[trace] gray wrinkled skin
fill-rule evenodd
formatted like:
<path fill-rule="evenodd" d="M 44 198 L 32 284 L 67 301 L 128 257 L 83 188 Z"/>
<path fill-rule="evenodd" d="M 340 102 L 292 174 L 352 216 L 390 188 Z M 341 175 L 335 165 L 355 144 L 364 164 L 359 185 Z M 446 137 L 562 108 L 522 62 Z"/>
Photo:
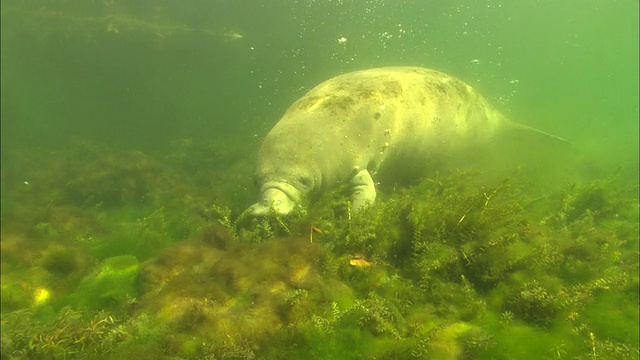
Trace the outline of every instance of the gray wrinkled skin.
<path fill-rule="evenodd" d="M 255 176 L 256 183 L 260 186 L 260 200 L 250 208 L 255 215 L 264 215 L 272 209 L 281 214 L 290 213 L 307 195 L 326 191 L 341 183 L 350 184 L 352 208 L 356 211 L 369 205 L 375 200 L 376 192 L 372 178 L 388 159 L 412 159 L 445 156 L 449 153 L 487 142 L 509 122 L 468 85 L 457 79 L 437 71 L 416 67 L 390 67 L 351 72 L 328 80 L 320 84 L 294 103 L 267 135 L 259 152 Z"/>

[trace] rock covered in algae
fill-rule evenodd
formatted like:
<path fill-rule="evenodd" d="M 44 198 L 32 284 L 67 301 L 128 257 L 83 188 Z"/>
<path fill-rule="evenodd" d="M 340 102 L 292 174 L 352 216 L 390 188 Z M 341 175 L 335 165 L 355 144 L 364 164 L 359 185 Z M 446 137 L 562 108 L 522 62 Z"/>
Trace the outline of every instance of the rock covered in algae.
<path fill-rule="evenodd" d="M 81 282 L 76 291 L 71 297 L 77 305 L 96 309 L 116 306 L 123 303 L 129 298 L 135 298 L 137 293 L 137 282 L 140 268 L 139 263 L 136 257 L 131 255 L 122 255 L 108 258 L 102 261 L 93 272 L 86 276 Z"/>
<path fill-rule="evenodd" d="M 159 321 L 181 332 L 197 334 L 210 341 L 219 341 L 240 344 L 250 341 L 255 347 L 267 349 L 278 332 L 310 319 L 315 314 L 322 314 L 330 309 L 332 302 L 347 307 L 353 303 L 355 295 L 347 285 L 327 273 L 327 258 L 320 244 L 310 243 L 306 237 L 281 239 L 273 239 L 257 245 L 231 241 L 229 235 L 218 229 L 213 229 L 201 237 L 182 242 L 166 250 L 161 255 L 142 264 L 141 269 L 141 284 L 142 292 L 135 310 L 149 314 Z"/>

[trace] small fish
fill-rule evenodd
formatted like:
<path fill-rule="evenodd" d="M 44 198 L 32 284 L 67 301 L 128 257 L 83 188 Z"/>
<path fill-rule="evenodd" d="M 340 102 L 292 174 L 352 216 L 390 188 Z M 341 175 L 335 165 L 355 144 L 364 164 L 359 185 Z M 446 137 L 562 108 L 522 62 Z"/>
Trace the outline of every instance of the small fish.
<path fill-rule="evenodd" d="M 364 268 L 369 267 L 373 264 L 366 259 L 363 255 L 355 255 L 354 257 L 349 260 L 349 264 L 354 267 L 362 267 Z"/>
<path fill-rule="evenodd" d="M 243 38 L 243 35 L 240 34 L 234 31 L 228 30 L 223 33 L 223 35 L 224 37 L 229 40 L 237 40 Z"/>

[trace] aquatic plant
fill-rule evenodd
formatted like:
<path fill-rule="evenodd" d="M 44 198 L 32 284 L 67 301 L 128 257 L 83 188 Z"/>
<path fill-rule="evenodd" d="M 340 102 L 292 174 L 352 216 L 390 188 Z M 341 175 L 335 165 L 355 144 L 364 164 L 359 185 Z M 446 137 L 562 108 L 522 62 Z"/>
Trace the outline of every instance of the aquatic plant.
<path fill-rule="evenodd" d="M 89 258 L 78 249 L 73 247 L 72 247 L 53 244 L 42 252 L 42 256 L 39 262 L 45 269 L 52 273 L 65 276 L 73 273 L 82 271 L 88 267 Z"/>
<path fill-rule="evenodd" d="M 86 307 L 95 310 L 116 308 L 126 303 L 127 299 L 136 297 L 138 290 L 138 282 L 139 265 L 138 261 L 134 256 L 128 255 L 112 257 L 104 260 L 89 274 L 81 281 L 74 293 L 69 296 L 69 302 L 75 306 L 82 308 Z"/>
<path fill-rule="evenodd" d="M 154 159 L 139 155 L 141 169 L 162 168 L 174 189 L 157 182 L 148 182 L 149 202 L 132 201 L 105 203 L 80 202 L 67 191 L 34 191 L 21 206 L 38 207 L 44 197 L 52 204 L 35 217 L 24 217 L 26 223 L 3 228 L 3 325 L 3 358 L 180 358 L 184 359 L 291 358 L 548 358 L 633 358 L 637 353 L 637 195 L 614 179 L 567 186 L 562 192 L 540 197 L 529 192 L 527 181 L 516 174 L 503 181 L 480 181 L 477 172 L 458 171 L 430 176 L 422 182 L 393 192 L 380 185 L 377 203 L 361 212 L 352 212 L 343 187 L 311 201 L 307 210 L 284 216 L 251 217 L 245 210 L 247 205 L 209 195 L 224 191 L 199 188 L 203 179 L 180 180 L 192 171 L 208 177 L 211 172 L 195 169 L 196 162 L 180 170 L 143 163 Z M 43 172 L 52 179 L 35 178 L 55 188 L 64 182 L 65 169 L 75 169 L 80 154 L 72 152 Z M 83 154 L 99 163 L 128 158 L 125 154 L 95 147 Z M 186 144 L 178 158 L 193 156 L 199 147 Z M 222 178 L 233 179 L 220 165 L 218 177 L 223 188 Z M 80 188 L 90 189 L 91 177 L 82 177 Z M 13 206 L 13 222 L 25 211 Z M 143 169 L 140 180 L 149 178 Z"/>
<path fill-rule="evenodd" d="M 18 311 L 3 315 L 2 357 L 11 359 L 30 358 L 46 359 L 100 357 L 104 357 L 118 347 L 116 345 L 132 337 L 129 324 L 109 313 L 101 311 L 94 314 L 86 312 L 75 311 L 67 307 L 62 309 L 58 313 L 45 316 L 34 314 L 26 310 Z"/>

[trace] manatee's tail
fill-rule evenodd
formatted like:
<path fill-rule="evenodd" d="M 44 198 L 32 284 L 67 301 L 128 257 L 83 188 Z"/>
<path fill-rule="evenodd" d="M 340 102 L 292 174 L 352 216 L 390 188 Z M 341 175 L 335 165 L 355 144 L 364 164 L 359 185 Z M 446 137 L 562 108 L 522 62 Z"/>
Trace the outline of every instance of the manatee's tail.
<path fill-rule="evenodd" d="M 509 125 L 517 129 L 529 131 L 560 141 L 570 145 L 574 144 L 570 141 L 563 138 L 535 128 L 515 122 L 509 121 Z"/>

